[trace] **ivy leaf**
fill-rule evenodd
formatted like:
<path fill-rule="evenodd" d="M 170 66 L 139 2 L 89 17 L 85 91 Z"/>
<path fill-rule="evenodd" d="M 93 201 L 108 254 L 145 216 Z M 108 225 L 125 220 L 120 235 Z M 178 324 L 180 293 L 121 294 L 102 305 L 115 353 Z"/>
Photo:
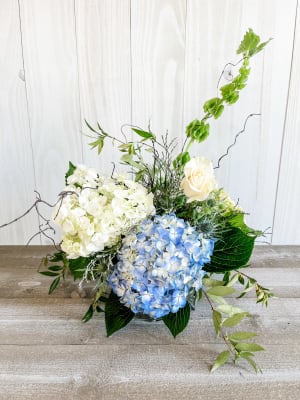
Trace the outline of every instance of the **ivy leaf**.
<path fill-rule="evenodd" d="M 209 264 L 205 264 L 204 270 L 208 272 L 223 272 L 231 270 L 240 268 L 246 266 L 246 265 L 250 258 L 253 250 L 255 237 L 247 235 L 238 228 L 234 227 L 225 231 L 222 238 L 217 241 L 215 245 L 213 254 L 211 258 L 211 262 Z"/>
<path fill-rule="evenodd" d="M 210 372 L 212 373 L 213 372 L 218 368 L 225 364 L 228 360 L 230 356 L 230 351 L 227 350 L 220 353 L 217 357 L 212 367 Z"/>
<path fill-rule="evenodd" d="M 134 313 L 127 307 L 120 303 L 118 296 L 111 292 L 105 304 L 105 320 L 107 336 L 111 336 L 115 332 L 121 329 L 127 325 L 134 317 Z"/>
<path fill-rule="evenodd" d="M 188 323 L 190 316 L 190 306 L 188 302 L 185 307 L 181 308 L 175 313 L 170 313 L 163 317 L 162 319 L 165 324 L 168 328 L 172 334 L 174 338 L 185 329 Z"/>
<path fill-rule="evenodd" d="M 76 166 L 71 163 L 73 162 L 69 161 L 69 166 L 68 170 L 65 175 L 65 183 L 67 186 L 67 181 L 68 177 L 72 175 L 76 169 Z"/>

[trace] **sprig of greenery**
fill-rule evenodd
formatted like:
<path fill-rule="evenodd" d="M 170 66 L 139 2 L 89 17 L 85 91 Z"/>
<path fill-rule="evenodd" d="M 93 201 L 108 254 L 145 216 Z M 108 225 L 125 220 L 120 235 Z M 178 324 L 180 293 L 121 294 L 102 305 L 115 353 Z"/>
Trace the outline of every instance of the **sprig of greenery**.
<path fill-rule="evenodd" d="M 237 298 L 241 298 L 247 294 L 245 293 L 251 292 L 249 291 L 255 290 L 256 297 L 257 299 L 256 303 L 261 303 L 262 305 L 267 307 L 270 298 L 274 297 L 274 295 L 271 291 L 270 289 L 266 288 L 261 285 L 253 278 L 239 271 L 236 271 L 236 274 L 237 278 L 241 285 L 245 285 L 243 290 Z"/>
<path fill-rule="evenodd" d="M 55 277 L 51 284 L 49 288 L 48 294 L 51 294 L 58 286 L 61 280 L 61 279 L 65 279 L 66 272 L 68 271 L 69 263 L 65 253 L 60 250 L 52 255 L 48 255 L 41 260 L 41 265 L 47 269 L 44 271 L 39 271 L 40 274 L 51 277 Z"/>
<path fill-rule="evenodd" d="M 235 363 L 242 359 L 246 360 L 256 372 L 261 372 L 253 358 L 255 352 L 264 350 L 264 348 L 257 343 L 249 342 L 247 341 L 256 336 L 256 333 L 247 331 L 234 331 L 228 332 L 228 328 L 232 328 L 236 326 L 247 317 L 252 315 L 238 307 L 231 306 L 223 297 L 235 293 L 235 289 L 231 287 L 225 286 L 225 282 L 209 278 L 203 278 L 203 284 L 209 289 L 206 291 L 202 289 L 202 290 L 212 310 L 212 317 L 216 335 L 221 337 L 224 341 L 228 349 L 229 350 L 222 351 L 216 358 L 211 368 L 211 373 L 231 359 Z"/>

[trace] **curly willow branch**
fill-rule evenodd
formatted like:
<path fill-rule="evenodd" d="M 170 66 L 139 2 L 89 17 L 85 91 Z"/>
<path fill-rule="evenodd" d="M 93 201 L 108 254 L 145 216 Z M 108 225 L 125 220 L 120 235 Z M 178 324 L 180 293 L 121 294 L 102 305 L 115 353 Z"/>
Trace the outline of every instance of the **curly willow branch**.
<path fill-rule="evenodd" d="M 229 155 L 231 148 L 235 146 L 237 142 L 238 137 L 243 133 L 245 132 L 248 121 L 251 117 L 255 116 L 259 116 L 262 114 L 256 113 L 252 113 L 248 115 L 244 122 L 243 128 L 235 135 L 234 142 L 227 147 L 226 152 L 226 153 L 221 156 L 218 160 L 217 166 L 214 167 L 214 169 L 216 169 L 220 168 L 220 163 L 222 160 L 224 158 Z"/>
<path fill-rule="evenodd" d="M 23 214 L 9 222 L 0 225 L 0 229 L 8 226 L 20 220 L 30 213 L 34 208 L 39 218 L 40 217 L 45 223 L 40 224 L 38 232 L 31 236 L 26 245 L 29 245 L 30 243 L 36 236 L 41 235 L 45 237 L 51 241 L 56 248 L 57 248 L 56 244 L 53 238 L 49 234 L 45 233 L 51 231 L 55 235 L 55 230 L 50 222 L 51 220 L 46 218 L 41 212 L 38 208 L 39 204 L 43 204 L 50 208 L 54 208 L 60 202 L 60 207 L 64 197 L 71 194 L 75 194 L 75 192 L 69 191 L 64 191 L 59 194 L 59 199 L 53 204 L 51 204 L 41 198 L 41 196 L 39 192 L 35 190 L 36 198 L 35 202 L 31 206 L 28 210 L 26 210 Z"/>

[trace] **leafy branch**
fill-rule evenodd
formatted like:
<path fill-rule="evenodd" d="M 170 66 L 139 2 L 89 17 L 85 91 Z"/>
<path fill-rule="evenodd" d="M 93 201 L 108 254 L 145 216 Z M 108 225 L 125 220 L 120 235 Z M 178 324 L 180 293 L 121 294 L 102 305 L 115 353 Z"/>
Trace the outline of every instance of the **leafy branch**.
<path fill-rule="evenodd" d="M 69 261 L 66 257 L 66 254 L 62 251 L 58 251 L 52 255 L 48 255 L 42 259 L 41 264 L 48 270 L 42 271 L 38 271 L 43 275 L 51 277 L 55 277 L 51 284 L 49 288 L 48 294 L 51 294 L 58 286 L 61 280 L 65 278 L 66 273 L 69 267 Z"/>
<path fill-rule="evenodd" d="M 222 351 L 216 358 L 211 368 L 211 372 L 214 372 L 215 370 L 223 365 L 231 358 L 235 364 L 241 358 L 247 361 L 256 372 L 261 372 L 253 358 L 255 352 L 265 350 L 262 346 L 252 342 L 246 341 L 257 335 L 253 332 L 243 331 L 236 331 L 228 333 L 226 328 L 231 328 L 237 325 L 247 317 L 251 316 L 249 313 L 237 307 L 229 305 L 223 297 L 234 293 L 235 289 L 224 286 L 224 282 L 217 280 L 208 278 L 204 278 L 203 283 L 208 287 L 207 291 L 202 290 L 211 308 L 214 327 L 215 329 L 216 335 L 221 337 L 229 350 Z M 215 302 L 217 306 L 214 305 Z"/>

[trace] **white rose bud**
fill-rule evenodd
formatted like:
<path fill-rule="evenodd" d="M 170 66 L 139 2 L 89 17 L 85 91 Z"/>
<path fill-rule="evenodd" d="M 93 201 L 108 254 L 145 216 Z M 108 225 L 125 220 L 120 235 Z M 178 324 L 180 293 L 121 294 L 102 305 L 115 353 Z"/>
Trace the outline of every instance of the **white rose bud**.
<path fill-rule="evenodd" d="M 184 171 L 185 176 L 181 183 L 181 187 L 188 199 L 187 202 L 198 201 L 202 201 L 208 198 L 209 195 L 217 186 L 216 180 L 214 176 L 213 167 L 211 161 L 203 157 L 192 158 L 185 166 Z"/>

